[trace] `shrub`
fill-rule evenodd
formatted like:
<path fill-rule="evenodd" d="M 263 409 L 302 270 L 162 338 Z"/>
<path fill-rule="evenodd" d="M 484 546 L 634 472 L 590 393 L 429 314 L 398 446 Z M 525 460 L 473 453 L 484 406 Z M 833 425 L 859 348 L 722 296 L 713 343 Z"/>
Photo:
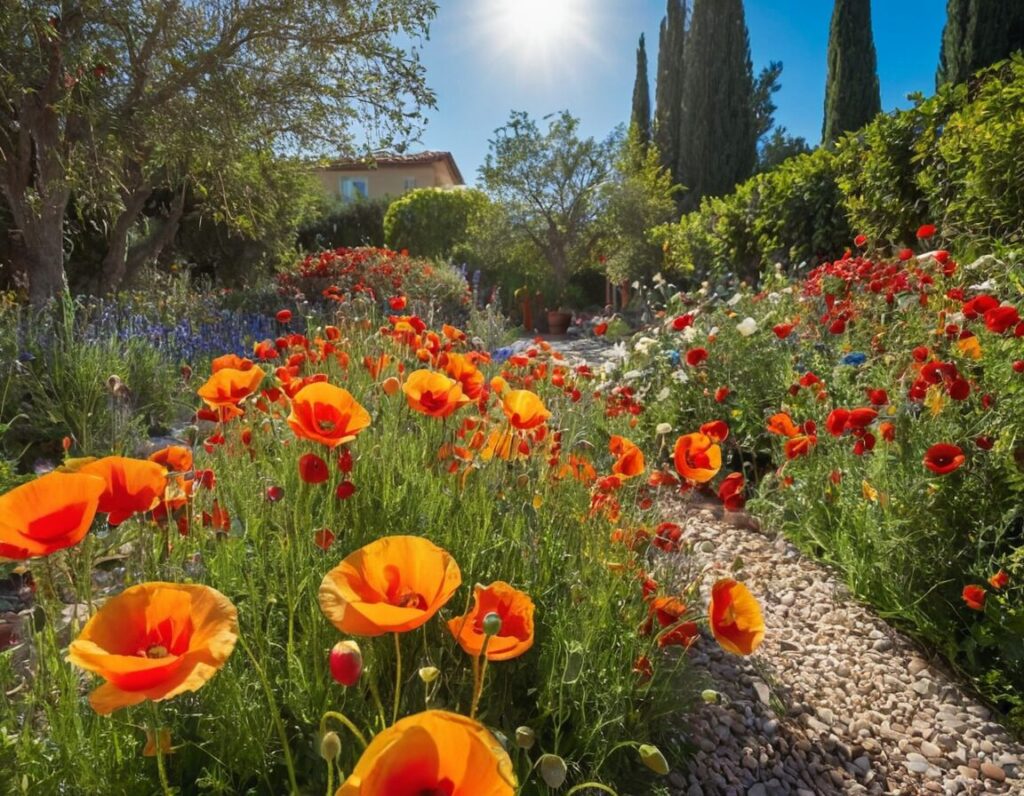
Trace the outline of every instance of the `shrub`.
<path fill-rule="evenodd" d="M 384 217 L 392 201 L 389 197 L 375 199 L 359 199 L 355 201 L 325 203 L 319 215 L 300 229 L 298 235 L 299 246 L 307 252 L 342 247 L 381 247 L 385 246 Z"/>
<path fill-rule="evenodd" d="M 450 259 L 457 248 L 466 242 L 470 226 L 490 203 L 485 193 L 471 188 L 421 188 L 410 191 L 391 204 L 384 218 L 384 235 L 386 245 L 394 249 L 407 250 L 415 256 L 437 259 Z"/>
<path fill-rule="evenodd" d="M 823 149 L 785 161 L 780 167 L 743 183 L 727 196 L 704 199 L 698 210 L 656 231 L 667 247 L 668 262 L 676 271 L 702 278 L 714 273 L 734 272 L 748 278 L 778 261 L 789 267 L 805 261 L 812 265 L 841 254 L 854 229 L 878 244 L 909 245 L 922 222 L 935 222 L 962 249 L 988 249 L 998 242 L 1020 242 L 1024 237 L 1024 167 L 1018 155 L 1024 142 L 1024 55 L 1018 55 L 979 74 L 972 83 L 944 87 L 931 99 L 918 98 L 914 108 L 877 117 L 871 124 L 840 139 L 834 152 Z"/>
<path fill-rule="evenodd" d="M 353 249 L 340 248 L 309 255 L 288 270 L 277 274 L 279 291 L 289 298 L 343 304 L 356 298 L 366 299 L 383 307 L 389 298 L 403 296 L 426 317 L 435 313 L 454 321 L 466 312 L 470 297 L 464 276 L 450 265 L 413 257 L 387 249 L 365 247 Z"/>

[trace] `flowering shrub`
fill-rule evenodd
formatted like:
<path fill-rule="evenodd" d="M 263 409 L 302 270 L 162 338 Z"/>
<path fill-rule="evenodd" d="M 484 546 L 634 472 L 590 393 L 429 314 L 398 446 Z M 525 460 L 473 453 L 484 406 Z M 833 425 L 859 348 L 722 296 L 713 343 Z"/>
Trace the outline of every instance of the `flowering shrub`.
<path fill-rule="evenodd" d="M 277 281 L 281 295 L 339 305 L 362 299 L 385 306 L 386 300 L 394 296 L 404 296 L 414 308 L 430 319 L 435 313 L 446 320 L 457 320 L 467 311 L 470 300 L 469 288 L 463 276 L 449 265 L 412 257 L 408 253 L 379 248 L 363 247 L 330 250 L 308 255 L 291 269 L 278 274 Z"/>
<path fill-rule="evenodd" d="M 758 293 L 743 288 L 728 298 L 701 291 L 694 295 L 675 294 L 663 308 L 658 325 L 641 333 L 617 371 L 633 388 L 632 400 L 642 406 L 641 427 L 663 437 L 716 419 L 727 419 L 731 431 L 722 452 L 722 467 L 759 483 L 752 507 L 770 528 L 782 531 L 806 549 L 842 568 L 855 591 L 899 619 L 977 678 L 979 686 L 1006 709 L 1020 709 L 1024 675 L 1021 530 L 1024 525 L 1024 450 L 1021 446 L 1024 411 L 1024 360 L 1020 354 L 1024 325 L 1020 314 L 1022 263 L 982 259 L 972 265 L 959 264 L 947 251 L 900 249 L 889 257 L 858 235 L 854 252 L 818 267 L 798 282 L 771 275 Z M 918 229 L 919 249 L 930 249 L 937 230 L 931 224 Z M 684 446 L 684 458 L 708 444 L 698 438 Z M 736 489 L 721 485 L 722 500 L 736 497 Z"/>
<path fill-rule="evenodd" d="M 38 620 L 12 652 L 0 655 L 0 732 L 18 781 L 35 790 L 134 793 L 196 786 L 215 792 L 435 793 L 457 788 L 505 796 L 562 787 L 653 791 L 670 766 L 660 749 L 670 720 L 694 697 L 685 650 L 714 642 L 735 655 L 755 654 L 766 633 L 760 607 L 730 566 L 693 567 L 683 528 L 665 520 L 666 500 L 719 478 L 729 426 L 723 419 L 701 425 L 652 457 L 637 442 L 639 404 L 630 390 L 600 390 L 589 367 L 571 367 L 542 341 L 498 364 L 471 346 L 464 331 L 446 323 L 432 330 L 421 317 L 397 310 L 376 327 L 367 316 L 299 328 L 295 314 L 284 306 L 272 316 L 283 333 L 254 345 L 251 358 L 227 352 L 191 375 L 194 414 L 186 439 L 141 456 L 86 457 L 70 438 L 60 468 L 0 495 L 0 555 L 34 584 Z M 735 501 L 743 486 L 724 478 L 722 498 Z"/>

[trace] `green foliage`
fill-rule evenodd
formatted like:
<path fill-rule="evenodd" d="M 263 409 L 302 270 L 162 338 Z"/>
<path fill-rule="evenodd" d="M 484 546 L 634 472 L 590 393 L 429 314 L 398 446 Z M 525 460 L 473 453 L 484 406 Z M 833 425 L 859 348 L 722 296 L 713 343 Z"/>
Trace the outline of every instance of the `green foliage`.
<path fill-rule="evenodd" d="M 673 176 L 673 183 L 682 183 L 680 171 L 680 138 L 683 128 L 683 90 L 686 62 L 686 28 L 687 4 L 685 0 L 667 0 L 666 14 L 661 23 L 660 30 L 655 101 L 654 140 L 661 157 L 661 163 Z"/>
<path fill-rule="evenodd" d="M 762 269 L 778 262 L 793 264 L 816 261 L 841 249 L 852 237 L 839 201 L 840 196 L 835 177 L 834 155 L 824 148 L 786 161 L 779 167 L 749 180 L 728 196 L 704 199 L 699 211 L 684 216 L 678 224 L 660 228 L 657 233 L 667 247 L 667 260 L 674 271 L 693 274 L 699 277 L 729 271 L 743 278 L 755 278 Z"/>
<path fill-rule="evenodd" d="M 758 173 L 769 171 L 777 167 L 790 158 L 809 153 L 811 149 L 804 137 L 789 135 L 785 127 L 776 127 L 771 134 L 763 139 L 759 147 L 757 170 Z"/>
<path fill-rule="evenodd" d="M 947 0 L 947 21 L 943 31 L 939 65 L 936 74 L 936 86 L 966 82 L 974 72 L 1007 57 L 1024 46 L 1024 7 L 1018 2 L 1007 2 L 1003 0 Z"/>
<path fill-rule="evenodd" d="M 631 125 L 636 125 L 640 139 L 645 149 L 651 140 L 652 134 L 651 104 L 648 77 L 648 66 L 644 35 L 641 34 L 637 51 L 637 71 L 633 91 Z"/>
<path fill-rule="evenodd" d="M 877 60 L 872 30 L 870 0 L 835 0 L 830 32 L 824 118 L 822 140 L 826 145 L 831 144 L 844 133 L 861 128 L 881 112 L 880 88 L 877 72 Z"/>
<path fill-rule="evenodd" d="M 839 139 L 833 152 L 821 150 L 789 159 L 776 169 L 760 174 L 727 196 L 703 201 L 699 210 L 684 216 L 678 224 L 656 229 L 657 237 L 668 244 L 668 263 L 677 272 L 705 275 L 730 271 L 752 278 L 766 265 L 782 262 L 786 267 L 840 255 L 857 232 L 876 242 L 910 245 L 918 227 L 931 222 L 966 251 L 985 251 L 1014 244 L 1024 239 L 1024 169 L 1017 154 L 1024 142 L 1024 56 L 1018 55 L 979 74 L 973 85 L 944 86 L 932 99 L 919 98 L 913 109 L 878 116 L 872 123 Z"/>
<path fill-rule="evenodd" d="M 470 188 L 421 188 L 410 191 L 392 202 L 384 217 L 385 244 L 393 249 L 408 250 L 413 256 L 437 259 L 451 259 L 457 250 L 466 245 L 469 228 L 486 209 L 488 198 L 483 192 Z"/>
<path fill-rule="evenodd" d="M 605 186 L 604 211 L 601 222 L 606 230 L 601 244 L 604 259 L 603 270 L 611 280 L 620 283 L 638 278 L 649 279 L 662 268 L 663 254 L 660 245 L 649 237 L 648 231 L 669 221 L 675 215 L 674 188 L 669 171 L 661 166 L 659 153 L 652 147 L 645 150 L 640 132 L 635 126 L 631 126 L 621 146 L 613 179 Z"/>
<path fill-rule="evenodd" d="M 298 240 L 300 248 L 306 251 L 314 251 L 328 248 L 369 246 L 384 247 L 384 217 L 392 201 L 390 197 L 374 199 L 360 198 L 354 201 L 323 200 L 318 214 L 298 231 Z"/>
<path fill-rule="evenodd" d="M 595 246 L 600 238 L 600 188 L 610 175 L 614 143 L 612 139 L 601 142 L 579 136 L 579 121 L 566 110 L 559 114 L 547 117 L 548 127 L 543 133 L 537 123 L 524 112 L 512 112 L 508 122 L 496 131 L 480 173 L 481 181 L 493 200 L 501 204 L 509 230 L 525 244 L 531 245 L 547 264 L 556 289 L 556 299 L 566 288 L 570 275 L 593 261 Z"/>

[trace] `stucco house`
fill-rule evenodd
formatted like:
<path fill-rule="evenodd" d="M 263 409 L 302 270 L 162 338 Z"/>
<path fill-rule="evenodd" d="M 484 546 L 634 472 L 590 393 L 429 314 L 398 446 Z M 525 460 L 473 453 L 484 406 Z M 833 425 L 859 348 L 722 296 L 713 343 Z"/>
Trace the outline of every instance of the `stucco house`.
<path fill-rule="evenodd" d="M 450 152 L 435 151 L 405 154 L 379 153 L 372 159 L 338 161 L 315 169 L 315 173 L 326 193 L 333 197 L 347 201 L 353 201 L 359 198 L 375 199 L 387 196 L 396 197 L 414 188 L 429 187 L 447 188 L 464 185 L 464 180 Z"/>

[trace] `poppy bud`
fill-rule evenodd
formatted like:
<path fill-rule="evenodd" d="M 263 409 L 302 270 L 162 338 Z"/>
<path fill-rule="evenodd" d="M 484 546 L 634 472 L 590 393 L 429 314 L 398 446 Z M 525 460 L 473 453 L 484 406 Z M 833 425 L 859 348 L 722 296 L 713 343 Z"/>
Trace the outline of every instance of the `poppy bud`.
<path fill-rule="evenodd" d="M 500 615 L 494 612 L 490 612 L 483 618 L 482 627 L 483 631 L 486 636 L 492 636 L 496 635 L 501 631 L 502 623 Z"/>
<path fill-rule="evenodd" d="M 433 666 L 426 666 L 428 667 L 423 667 L 418 670 L 418 674 L 422 682 L 426 684 L 429 684 L 435 681 L 439 676 L 440 672 L 438 668 Z"/>
<path fill-rule="evenodd" d="M 659 749 L 652 745 L 644 744 L 639 746 L 639 753 L 642 761 L 648 768 L 658 774 L 663 776 L 668 774 L 670 769 L 666 759 Z"/>
<path fill-rule="evenodd" d="M 549 754 L 543 754 L 538 761 L 538 766 L 543 780 L 550 788 L 557 789 L 563 785 L 567 776 L 567 768 L 563 759 L 557 755 Z"/>
<path fill-rule="evenodd" d="M 672 428 L 671 424 L 667 423 L 659 423 L 656 427 L 656 434 L 661 435 L 666 435 L 672 432 Z"/>
<path fill-rule="evenodd" d="M 333 731 L 329 731 L 322 737 L 320 745 L 320 754 L 323 759 L 329 763 L 337 759 L 341 752 L 341 744 L 339 736 Z"/>
<path fill-rule="evenodd" d="M 357 683 L 361 674 L 363 662 L 360 648 L 355 641 L 347 640 L 338 642 L 331 650 L 329 664 L 332 677 L 340 684 L 350 688 Z"/>
<path fill-rule="evenodd" d="M 267 488 L 266 493 L 266 499 L 270 502 L 278 502 L 284 497 L 284 491 L 282 487 L 274 485 Z"/>
<path fill-rule="evenodd" d="M 536 739 L 535 733 L 530 727 L 524 726 L 519 726 L 515 732 L 515 743 L 517 747 L 528 751 L 534 746 Z"/>
<path fill-rule="evenodd" d="M 395 394 L 400 389 L 401 383 L 397 377 L 392 376 L 386 379 L 382 382 L 381 386 L 386 395 L 390 396 Z"/>

